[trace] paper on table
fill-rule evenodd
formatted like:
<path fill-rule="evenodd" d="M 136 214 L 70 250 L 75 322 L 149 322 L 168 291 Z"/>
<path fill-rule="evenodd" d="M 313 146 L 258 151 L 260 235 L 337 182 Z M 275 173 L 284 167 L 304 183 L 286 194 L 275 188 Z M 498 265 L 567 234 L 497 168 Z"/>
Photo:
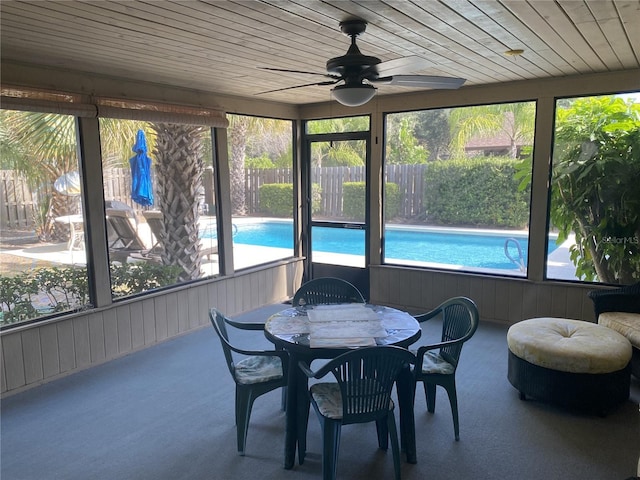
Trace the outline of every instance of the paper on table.
<path fill-rule="evenodd" d="M 310 346 L 313 348 L 340 348 L 376 346 L 375 338 L 370 337 L 342 338 L 317 338 L 310 335 Z"/>
<path fill-rule="evenodd" d="M 310 346 L 315 348 L 376 346 L 375 337 L 385 337 L 387 333 L 378 314 L 363 304 L 348 304 L 346 305 L 325 305 L 317 306 L 308 311 L 310 331 Z"/>
<path fill-rule="evenodd" d="M 307 311 L 310 322 L 344 321 L 347 320 L 358 321 L 377 320 L 381 317 L 372 309 L 362 304 L 342 304 L 340 305 L 319 305 Z"/>
<path fill-rule="evenodd" d="M 307 317 L 280 317 L 279 316 L 271 318 L 269 325 L 269 331 L 274 335 L 297 334 L 302 334 L 309 333 L 309 323 Z"/>
<path fill-rule="evenodd" d="M 372 337 L 385 337 L 387 333 L 379 319 L 374 320 L 356 321 L 341 320 L 328 322 L 310 322 L 310 338 L 343 338 L 347 339 L 351 338 Z"/>

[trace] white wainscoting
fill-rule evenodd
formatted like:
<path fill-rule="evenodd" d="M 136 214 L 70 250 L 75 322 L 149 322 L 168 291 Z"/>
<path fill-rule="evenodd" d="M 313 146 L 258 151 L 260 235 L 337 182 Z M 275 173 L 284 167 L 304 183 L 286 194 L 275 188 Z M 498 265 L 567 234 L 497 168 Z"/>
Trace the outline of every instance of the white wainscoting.
<path fill-rule="evenodd" d="M 174 337 L 209 325 L 208 310 L 214 306 L 230 316 L 291 298 L 302 277 L 302 262 L 294 262 L 242 273 L 236 275 L 116 304 L 108 308 L 90 311 L 2 332 L 0 338 L 2 351 L 1 394 L 14 393 L 51 380 L 119 357 Z M 593 304 L 586 294 L 594 286 L 559 282 L 533 282 L 523 279 L 498 278 L 453 272 L 420 270 L 405 267 L 371 266 L 370 271 L 370 299 L 372 303 L 389 305 L 415 313 L 427 311 L 448 298 L 459 295 L 470 297 L 478 306 L 482 321 L 492 321 L 510 325 L 523 319 L 540 316 L 552 316 L 594 321 Z"/>
<path fill-rule="evenodd" d="M 270 304 L 285 301 L 293 295 L 302 278 L 302 261 L 293 261 L 240 273 L 232 277 L 219 278 L 163 293 L 151 294 L 141 298 L 122 301 L 107 308 L 79 313 L 2 332 L 0 337 L 2 367 L 0 371 L 1 394 L 14 393 L 51 380 L 122 356 L 194 330 L 209 325 L 208 311 L 212 306 L 231 316 Z"/>
<path fill-rule="evenodd" d="M 477 303 L 481 320 L 503 323 L 509 325 L 527 318 L 546 316 L 569 318 L 594 322 L 595 318 L 592 303 L 586 293 L 596 287 L 589 285 L 546 281 L 538 283 L 522 279 L 515 279 L 482 276 L 456 272 L 432 271 L 390 266 L 372 266 L 370 272 L 370 295 L 372 303 L 383 304 L 407 310 L 413 313 L 426 312 L 448 298 L 455 296 L 467 296 Z"/>

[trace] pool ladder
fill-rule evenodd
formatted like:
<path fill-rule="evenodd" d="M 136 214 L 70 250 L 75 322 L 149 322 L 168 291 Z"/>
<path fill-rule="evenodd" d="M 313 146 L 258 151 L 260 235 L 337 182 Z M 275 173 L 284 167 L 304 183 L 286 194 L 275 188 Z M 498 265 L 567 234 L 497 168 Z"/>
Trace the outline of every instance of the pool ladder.
<path fill-rule="evenodd" d="M 519 242 L 516 238 L 510 237 L 505 240 L 504 247 L 504 252 L 506 257 L 513 263 L 518 267 L 520 272 L 526 272 L 526 267 L 522 250 L 521 246 Z M 511 243 L 515 244 L 517 250 L 518 256 L 517 260 L 513 257 L 509 251 L 509 244 Z"/>

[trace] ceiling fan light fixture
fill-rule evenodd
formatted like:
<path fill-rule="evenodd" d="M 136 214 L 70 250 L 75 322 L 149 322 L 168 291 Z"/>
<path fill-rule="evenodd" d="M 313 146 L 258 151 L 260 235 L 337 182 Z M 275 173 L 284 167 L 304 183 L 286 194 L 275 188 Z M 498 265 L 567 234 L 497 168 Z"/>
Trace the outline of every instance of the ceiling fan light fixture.
<path fill-rule="evenodd" d="M 361 84 L 359 85 L 341 85 L 337 86 L 332 89 L 333 94 L 336 100 L 343 105 L 351 107 L 362 106 L 372 99 L 376 92 L 376 88 L 374 86 L 366 84 Z"/>

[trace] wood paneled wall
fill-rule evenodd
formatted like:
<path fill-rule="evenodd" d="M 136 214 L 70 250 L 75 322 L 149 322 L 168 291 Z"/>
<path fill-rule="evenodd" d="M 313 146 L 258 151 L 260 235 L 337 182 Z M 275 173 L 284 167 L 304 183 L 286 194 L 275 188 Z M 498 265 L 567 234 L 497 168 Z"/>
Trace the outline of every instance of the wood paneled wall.
<path fill-rule="evenodd" d="M 270 304 L 285 301 L 292 296 L 302 277 L 302 261 L 292 261 L 235 274 L 231 276 L 172 290 L 166 293 L 151 294 L 137 299 L 127 300 L 99 310 L 93 310 L 6 331 L 0 336 L 1 354 L 0 384 L 2 394 L 14 393 L 31 387 L 105 362 L 209 325 L 208 311 L 212 306 L 231 316 Z"/>
<path fill-rule="evenodd" d="M 291 298 L 302 277 L 302 261 L 293 261 L 274 266 L 240 273 L 233 276 L 122 302 L 107 308 L 69 316 L 4 332 L 0 338 L 2 367 L 0 371 L 2 395 L 18 392 L 34 386 L 105 362 L 209 325 L 208 310 L 213 306 L 232 316 Z M 538 283 L 523 279 L 512 279 L 442 271 L 433 271 L 391 266 L 372 266 L 370 270 L 370 297 L 372 303 L 389 305 L 415 313 L 427 311 L 448 298 L 459 295 L 470 297 L 478 306 L 482 320 L 510 325 L 526 318 L 541 316 L 552 316 L 594 321 L 593 306 L 586 293 L 594 286 L 559 282 Z"/>
<path fill-rule="evenodd" d="M 595 318 L 592 303 L 586 293 L 596 287 L 590 285 L 547 281 L 538 283 L 523 279 L 514 279 L 475 275 L 458 272 L 432 271 L 390 266 L 372 266 L 370 274 L 370 296 L 372 303 L 384 304 L 407 310 L 413 313 L 426 312 L 448 298 L 455 296 L 467 296 L 476 302 L 479 310 L 481 321 L 490 321 L 510 325 L 527 318 L 546 316 L 569 318 L 594 322 Z"/>

